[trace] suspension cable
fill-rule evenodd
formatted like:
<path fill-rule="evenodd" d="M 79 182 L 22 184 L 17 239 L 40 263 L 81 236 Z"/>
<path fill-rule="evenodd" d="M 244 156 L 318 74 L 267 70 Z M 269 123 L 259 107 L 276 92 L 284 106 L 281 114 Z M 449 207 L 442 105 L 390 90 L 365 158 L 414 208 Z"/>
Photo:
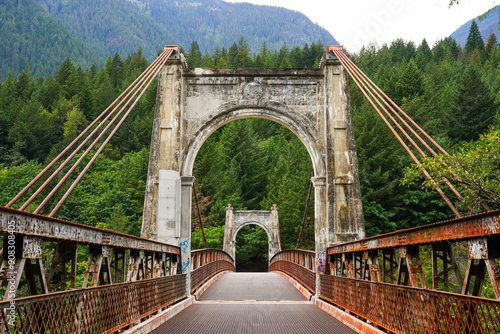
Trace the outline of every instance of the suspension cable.
<path fill-rule="evenodd" d="M 157 66 L 162 59 L 161 55 L 126 89 L 127 94 L 113 109 L 84 140 L 66 159 L 52 174 L 21 207 L 20 210 L 25 210 L 28 206 L 47 186 L 61 171 L 99 130 L 103 126 L 122 104 L 126 102 L 129 103 L 128 98 L 136 89 L 140 88 L 140 84 L 144 82 L 147 78 L 146 76 L 150 74 L 153 69 Z M 75 165 L 68 174 L 68 177 L 76 167 L 102 137 L 109 127 L 106 127 L 86 151 L 81 159 Z M 38 213 L 41 209 L 37 209 L 35 213 Z M 118 112 L 122 113 L 123 108 Z M 114 122 L 114 118 L 110 124 Z M 111 106 L 106 109 L 109 110 Z"/>
<path fill-rule="evenodd" d="M 48 216 L 53 217 L 57 212 L 80 181 L 93 163 L 102 152 L 111 139 L 123 123 L 143 95 L 147 89 L 157 76 L 161 69 L 168 59 L 173 52 L 173 49 L 168 49 L 163 52 L 164 56 L 162 60 L 155 69 L 153 73 L 148 76 L 148 80 L 147 84 L 140 87 L 142 90 L 133 103 L 126 112 L 119 122 L 101 145 L 97 151 L 78 176 Z M 117 118 L 118 118 L 119 114 L 117 114 L 112 122 Z M 131 98 L 135 98 L 136 92 Z M 106 132 L 109 125 L 106 128 L 103 132 Z M 121 109 L 123 109 L 127 106 L 125 106 Z"/>
<path fill-rule="evenodd" d="M 374 96 L 368 87 L 360 80 L 358 75 L 353 70 L 354 64 L 347 63 L 340 48 L 332 48 L 328 47 L 327 51 L 333 51 L 334 54 L 339 60 L 363 94 L 390 130 L 413 160 L 415 164 L 417 164 L 424 174 L 427 179 L 433 184 L 434 188 L 457 217 L 461 217 L 460 213 L 441 189 L 410 149 L 387 119 L 375 104 L 374 100 L 376 101 L 392 121 L 397 126 L 399 130 L 405 134 L 412 144 L 418 151 L 423 153 L 420 148 L 416 147 L 416 143 L 410 138 L 408 138 L 408 135 Z"/>
<path fill-rule="evenodd" d="M 61 172 L 69 163 L 87 144 L 95 135 L 96 137 L 79 158 L 34 211 L 37 215 L 64 184 L 79 165 L 89 154 L 116 122 L 118 122 L 111 131 L 102 144 L 100 144 L 90 160 L 48 216 L 53 217 L 97 158 L 102 152 L 111 139 L 115 134 L 154 80 L 157 76 L 162 68 L 173 53 L 178 50 L 178 46 L 165 46 L 164 51 L 148 66 L 144 72 L 140 75 L 97 117 L 62 151 L 32 180 L 5 206 L 11 207 L 63 157 L 83 138 L 83 140 L 31 196 L 21 207 L 20 210 L 25 210 L 40 194 Z M 86 134 L 91 130 L 91 134 Z"/>
<path fill-rule="evenodd" d="M 406 113 L 391 99 L 363 72 L 338 48 L 334 47 L 329 48 L 344 65 L 343 61 L 351 66 L 355 72 L 359 74 L 364 82 L 366 82 L 370 88 L 383 102 L 404 125 L 433 156 L 437 157 L 438 155 L 423 139 L 400 115 L 401 114 L 428 140 L 444 155 L 450 155 L 424 130 Z M 449 180 L 438 173 L 443 179 L 445 183 L 454 194 L 460 199 L 464 198 L 449 181 Z M 487 204 L 481 202 L 480 205 L 487 211 L 491 210 Z M 440 157 L 438 161 L 446 167 L 448 166 Z M 456 181 L 459 181 L 459 177 L 454 173 L 452 175 Z M 468 208 L 471 213 L 475 213 L 475 210 L 469 206 Z M 421 153 L 419 149 L 414 144 L 413 146 Z M 391 107 L 393 106 L 399 111 L 396 111 Z M 468 175 L 467 171 L 464 172 Z"/>

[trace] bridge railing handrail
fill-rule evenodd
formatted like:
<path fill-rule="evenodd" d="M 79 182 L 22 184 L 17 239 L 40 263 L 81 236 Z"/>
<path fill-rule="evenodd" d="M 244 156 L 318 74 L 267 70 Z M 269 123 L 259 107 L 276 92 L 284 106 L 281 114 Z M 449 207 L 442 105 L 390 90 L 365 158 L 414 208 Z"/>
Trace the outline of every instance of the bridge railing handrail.
<path fill-rule="evenodd" d="M 492 236 L 490 235 L 500 234 L 500 210 L 496 210 L 474 215 L 406 229 L 344 243 L 338 244 L 327 248 L 327 254 L 329 255 L 380 249 L 402 246 L 415 245 L 421 244 L 421 245 L 444 241 L 468 240 L 474 238 Z"/>
<path fill-rule="evenodd" d="M 185 281 L 186 277 L 185 273 L 156 278 L 91 287 L 20 298 L 13 300 L 0 301 L 0 332 L 31 333 L 68 333 L 72 332 L 79 333 L 112 333 L 133 323 L 186 297 Z"/>
<path fill-rule="evenodd" d="M 285 254 L 295 254 L 293 253 L 300 254 L 306 254 L 310 256 L 315 257 L 315 252 L 310 250 L 296 249 L 289 249 L 285 250 L 282 250 L 275 254 L 270 260 L 270 264 L 277 261 L 282 260 L 278 258 L 282 257 Z M 305 266 L 307 268 L 314 271 L 314 266 L 313 264 L 312 268 Z"/>
<path fill-rule="evenodd" d="M 46 240 L 55 241 L 68 241 L 77 242 L 81 244 L 93 244 L 132 249 L 180 254 L 180 247 L 158 241 L 130 235 L 111 230 L 94 227 L 60 219 L 22 211 L 6 207 L 0 206 L 0 233 L 11 233 L 22 235 L 38 237 Z"/>
<path fill-rule="evenodd" d="M 308 290 L 312 293 L 315 293 L 316 282 L 315 253 L 314 251 L 298 249 L 291 249 L 289 250 L 283 250 L 275 254 L 270 261 L 270 271 L 280 271 L 290 276 L 303 285 Z"/>
<path fill-rule="evenodd" d="M 235 271 L 234 259 L 226 252 L 220 249 L 208 248 L 204 249 L 199 249 L 191 251 L 191 264 L 192 268 L 191 279 L 191 289 L 192 293 L 199 289 L 204 283 L 222 271 Z"/>

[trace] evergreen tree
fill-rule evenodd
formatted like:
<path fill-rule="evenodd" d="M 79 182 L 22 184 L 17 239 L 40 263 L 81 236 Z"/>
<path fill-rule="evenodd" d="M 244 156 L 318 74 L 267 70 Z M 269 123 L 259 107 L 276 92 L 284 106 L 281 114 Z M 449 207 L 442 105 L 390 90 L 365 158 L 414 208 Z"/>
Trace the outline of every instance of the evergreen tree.
<path fill-rule="evenodd" d="M 413 60 L 411 60 L 408 65 L 407 69 L 403 73 L 398 83 L 398 97 L 405 98 L 411 98 L 423 95 L 424 91 L 424 84 L 423 79 L 420 73 Z"/>
<path fill-rule="evenodd" d="M 56 73 L 55 78 L 59 84 L 60 86 L 64 86 L 66 82 L 66 81 L 69 77 L 74 69 L 74 66 L 69 57 L 67 57 L 64 61 L 59 69 Z"/>
<path fill-rule="evenodd" d="M 50 111 L 54 108 L 53 104 L 59 99 L 60 88 L 59 84 L 52 76 L 48 76 L 44 81 L 38 93 L 38 99 L 41 103 L 44 108 Z"/>
<path fill-rule="evenodd" d="M 66 121 L 64 124 L 64 138 L 71 140 L 77 136 L 84 128 L 86 122 L 85 117 L 82 111 L 78 107 L 74 107 L 71 111 L 67 113 Z"/>
<path fill-rule="evenodd" d="M 227 52 L 226 62 L 229 68 L 230 67 L 235 67 L 236 58 L 238 54 L 239 50 L 238 51 L 238 46 L 235 41 Z"/>
<path fill-rule="evenodd" d="M 197 41 L 193 41 L 188 52 L 187 58 L 186 60 L 190 68 L 194 68 L 202 66 L 202 54 L 201 52 Z"/>
<path fill-rule="evenodd" d="M 252 67 L 251 51 L 249 46 L 247 42 L 244 40 L 243 36 L 241 36 L 238 45 L 238 52 L 234 61 L 233 66 L 234 67 Z"/>
<path fill-rule="evenodd" d="M 225 165 L 229 167 L 232 174 L 231 177 L 236 177 L 241 183 L 241 193 L 242 205 L 248 209 L 257 209 L 260 202 L 264 196 L 265 186 L 264 169 L 266 162 L 266 157 L 258 142 L 258 138 L 247 120 L 240 120 L 232 122 L 225 126 L 221 134 L 220 141 L 225 144 L 221 147 L 221 157 Z"/>
<path fill-rule="evenodd" d="M 477 140 L 480 134 L 484 133 L 491 124 L 498 110 L 498 106 L 495 101 L 488 88 L 482 80 L 479 72 L 474 66 L 470 66 L 465 72 L 459 84 L 448 119 L 449 123 L 449 137 L 457 141 L 464 141 Z"/>
<path fill-rule="evenodd" d="M 498 43 L 497 38 L 493 30 L 491 30 L 489 35 L 487 39 L 487 42 L 485 48 L 485 55 L 487 58 L 491 58 L 497 49 L 497 45 Z"/>
<path fill-rule="evenodd" d="M 417 53 L 415 59 L 416 64 L 420 70 L 423 70 L 432 58 L 432 52 L 425 38 L 424 38 L 417 50 Z"/>
<path fill-rule="evenodd" d="M 286 44 L 286 42 L 284 42 L 278 54 L 277 62 L 279 67 L 282 67 L 282 65 L 285 59 L 289 57 L 289 50 Z M 288 62 L 289 64 L 289 61 Z"/>
<path fill-rule="evenodd" d="M 471 54 L 474 50 L 478 50 L 481 56 L 484 53 L 485 49 L 484 41 L 480 32 L 477 24 L 475 20 L 472 21 L 472 22 L 464 49 L 468 54 Z"/>
<path fill-rule="evenodd" d="M 30 99 L 35 89 L 35 81 L 28 69 L 27 66 L 21 73 L 15 85 L 16 93 L 15 91 L 15 96 L 25 102 Z"/>
<path fill-rule="evenodd" d="M 65 97 L 65 98 L 69 100 L 74 96 L 80 93 L 82 88 L 82 84 L 80 76 L 78 75 L 78 71 L 73 67 L 68 78 L 67 79 L 61 90 Z"/>

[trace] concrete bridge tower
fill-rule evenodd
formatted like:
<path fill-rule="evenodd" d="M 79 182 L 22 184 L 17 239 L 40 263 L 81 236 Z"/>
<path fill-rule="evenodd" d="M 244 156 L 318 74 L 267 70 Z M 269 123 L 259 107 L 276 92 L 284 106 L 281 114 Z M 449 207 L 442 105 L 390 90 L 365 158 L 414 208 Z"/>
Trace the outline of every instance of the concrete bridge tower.
<path fill-rule="evenodd" d="M 155 112 L 143 218 L 142 236 L 173 244 L 181 244 L 183 255 L 183 269 L 189 276 L 191 212 L 191 190 L 194 180 L 192 175 L 194 162 L 198 151 L 204 142 L 216 129 L 236 119 L 256 117 L 269 119 L 285 126 L 298 136 L 310 154 L 314 170 L 313 184 L 315 189 L 315 222 L 316 260 L 318 267 L 325 258 L 326 246 L 362 238 L 365 234 L 347 75 L 339 61 L 332 52 L 325 53 L 318 69 L 268 69 L 246 68 L 211 69 L 189 68 L 183 56 L 177 49 L 161 71 L 158 84 L 157 103 Z"/>

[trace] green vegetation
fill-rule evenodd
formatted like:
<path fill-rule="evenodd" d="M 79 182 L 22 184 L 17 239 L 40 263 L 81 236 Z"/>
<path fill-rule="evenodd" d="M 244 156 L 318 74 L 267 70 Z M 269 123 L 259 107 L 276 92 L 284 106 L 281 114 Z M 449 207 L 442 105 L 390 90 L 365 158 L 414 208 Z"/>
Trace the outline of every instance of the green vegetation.
<path fill-rule="evenodd" d="M 67 27 L 44 12 L 43 8 L 31 0 L 22 0 L 16 1 L 9 0 L 0 2 L 0 80 L 4 80 L 10 71 L 17 75 L 27 67 L 34 76 L 44 76 L 54 72 L 66 57 L 70 57 L 76 65 L 86 67 L 95 64 L 102 66 L 103 60 L 98 54 L 71 34 Z"/>
<path fill-rule="evenodd" d="M 449 152 L 475 152 L 482 157 L 496 150 L 480 148 L 483 140 L 473 144 L 491 125 L 498 128 L 500 121 L 498 102 L 500 49 L 491 37 L 484 50 L 478 43 L 461 48 L 454 39 L 446 38 L 430 48 L 425 39 L 420 46 L 400 40 L 378 48 L 372 45 L 351 56 L 361 69 L 366 73 Z M 3 205 L 49 160 L 105 107 L 149 64 L 140 49 L 125 59 L 116 54 L 110 55 L 102 69 L 93 66 L 85 71 L 66 59 L 54 75 L 36 78 L 26 69 L 17 77 L 9 74 L 0 87 L 0 176 L 1 198 Z M 202 146 L 195 163 L 196 184 L 210 247 L 221 248 L 226 205 L 230 203 L 237 209 L 269 209 L 275 202 L 279 207 L 282 248 L 293 248 L 297 240 L 311 176 L 311 161 L 305 148 L 295 135 L 285 128 L 268 120 L 246 119 L 232 122 L 217 130 Z M 351 84 L 352 105 L 367 234 L 372 235 L 434 222 L 452 217 L 451 212 L 437 194 L 415 185 L 408 187 L 401 185 L 405 168 L 411 166 L 411 160 L 355 86 Z M 57 215 L 61 218 L 138 235 L 140 228 L 155 97 L 154 86 L 134 111 L 87 176 Z M 216 48 L 213 53 L 202 53 L 198 43 L 193 42 L 185 53 L 190 66 L 237 67 L 316 67 L 326 47 L 320 42 L 289 49 L 285 44 L 279 51 L 270 50 L 264 42 L 255 54 L 243 37 L 229 48 Z M 259 229 L 247 228 L 239 238 L 257 243 L 249 248 L 240 244 L 239 257 L 250 260 L 256 249 L 267 249 L 267 239 Z M 313 214 L 310 210 L 304 248 L 312 248 L 314 243 Z M 498 184 L 498 157 L 486 171 L 493 185 Z M 194 223 L 193 248 L 204 247 Z"/>
<path fill-rule="evenodd" d="M 291 46 L 301 46 L 305 43 L 311 43 L 320 39 L 330 44 L 338 44 L 328 31 L 311 21 L 303 14 L 283 8 L 253 5 L 246 3 L 230 3 L 218 0 L 175 1 L 155 0 L 137 0 L 133 1 L 121 0 L 5 0 L 0 3 L 0 80 L 4 80 L 10 70 L 16 77 L 28 66 L 31 73 L 36 76 L 46 76 L 55 72 L 65 58 L 69 57 L 75 65 L 87 69 L 94 63 L 100 68 L 108 55 L 117 53 L 124 58 L 141 47 L 148 61 L 153 61 L 159 47 L 167 44 L 188 45 L 196 39 L 202 52 L 213 52 L 217 46 L 229 48 L 243 33 L 252 49 L 256 50 L 265 41 L 270 49 L 277 50 L 286 42 Z"/>

